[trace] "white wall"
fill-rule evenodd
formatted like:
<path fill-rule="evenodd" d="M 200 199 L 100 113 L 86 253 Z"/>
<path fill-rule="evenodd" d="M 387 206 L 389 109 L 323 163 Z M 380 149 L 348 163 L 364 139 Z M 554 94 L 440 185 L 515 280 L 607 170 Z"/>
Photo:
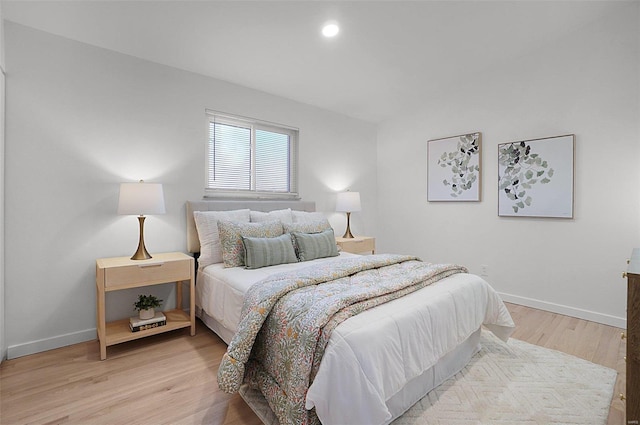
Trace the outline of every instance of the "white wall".
<path fill-rule="evenodd" d="M 7 104 L 6 169 L 6 331 L 9 358 L 95 338 L 95 258 L 131 255 L 137 246 L 138 231 L 136 218 L 116 215 L 119 182 L 141 180 L 164 183 L 167 215 L 147 217 L 145 228 L 146 245 L 150 252 L 186 251 L 185 201 L 202 198 L 204 178 L 204 157 L 206 138 L 206 108 L 289 125 L 300 128 L 300 192 L 303 199 L 316 201 L 317 209 L 326 212 L 339 235 L 345 230 L 346 218 L 333 212 L 336 191 L 349 187 L 362 193 L 363 212 L 353 216 L 353 232 L 374 232 L 377 193 L 374 125 L 245 88 L 82 44 L 6 21 Z M 109 294 L 107 309 L 109 319 L 133 316 L 132 304 L 138 292 Z M 172 284 L 156 290 L 163 297 L 171 296 Z"/>
<path fill-rule="evenodd" d="M 488 280 L 507 300 L 618 326 L 625 326 L 626 284 L 621 275 L 632 248 L 640 244 L 640 165 L 640 99 L 639 4 L 612 2 L 611 13 L 590 25 L 507 63 L 500 63 L 455 86 L 446 86 L 425 100 L 421 108 L 380 126 L 378 136 L 378 221 L 386 224 L 377 231 L 379 250 L 413 253 L 433 262 L 459 262 L 480 275 L 480 265 L 488 265 Z M 575 198 L 574 220 L 497 217 L 497 144 L 506 142 L 571 133 L 576 135 Z M 426 198 L 426 140 L 475 131 L 482 131 L 482 203 L 427 203 Z"/>

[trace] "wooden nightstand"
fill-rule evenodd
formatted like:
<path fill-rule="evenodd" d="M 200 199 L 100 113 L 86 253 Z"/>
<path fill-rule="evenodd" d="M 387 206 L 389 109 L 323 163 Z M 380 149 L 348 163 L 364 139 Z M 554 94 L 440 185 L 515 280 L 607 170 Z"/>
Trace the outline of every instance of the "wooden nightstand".
<path fill-rule="evenodd" d="M 373 254 L 375 254 L 375 238 L 366 236 L 358 236 L 360 237 L 348 238 L 336 237 L 336 242 L 341 248 L 344 251 L 352 253 L 361 253 L 370 251 Z"/>
<path fill-rule="evenodd" d="M 195 335 L 195 301 L 194 258 L 181 252 L 154 254 L 152 259 L 146 260 L 132 260 L 128 257 L 105 258 L 96 260 L 97 314 L 97 332 L 100 345 L 100 360 L 106 359 L 106 347 L 156 334 L 187 327 L 191 328 L 191 336 Z M 117 321 L 106 323 L 105 316 L 105 292 L 155 285 L 176 282 L 176 309 L 163 312 L 167 318 L 166 325 L 133 333 L 129 328 L 129 318 Z M 190 303 L 189 312 L 182 311 L 182 283 L 189 283 Z"/>

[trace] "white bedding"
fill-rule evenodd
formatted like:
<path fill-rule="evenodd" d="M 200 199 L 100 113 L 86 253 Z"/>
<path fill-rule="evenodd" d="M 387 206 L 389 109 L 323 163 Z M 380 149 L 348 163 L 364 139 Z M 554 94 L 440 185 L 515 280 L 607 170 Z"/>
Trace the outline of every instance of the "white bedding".
<path fill-rule="evenodd" d="M 400 390 L 432 368 L 444 357 L 465 341 L 484 324 L 499 337 L 506 340 L 512 332 L 514 324 L 506 308 L 495 291 L 480 277 L 469 274 L 456 274 L 407 296 L 376 307 L 346 320 L 333 331 L 317 375 L 307 394 L 306 408 L 316 408 L 316 413 L 323 424 L 385 424 L 404 412 L 410 405 L 398 407 L 398 398 L 420 399 L 424 393 L 405 395 Z M 212 265 L 199 272 L 196 290 L 197 311 L 206 313 L 232 332 L 237 330 L 244 293 L 254 283 L 274 273 L 310 266 L 315 262 L 328 261 L 339 261 L 339 257 L 251 270 L 239 268 L 225 268 L 220 264 Z M 341 253 L 341 257 L 350 256 L 354 254 Z"/>
<path fill-rule="evenodd" d="M 239 267 L 225 268 L 223 263 L 213 264 L 198 271 L 196 286 L 196 308 L 199 315 L 202 310 L 230 331 L 231 335 L 237 331 L 244 295 L 253 284 L 275 273 L 286 272 L 310 266 L 314 264 L 329 261 L 333 261 L 343 258 L 357 256 L 353 254 L 341 252 L 339 257 L 327 258 L 298 263 L 291 263 L 256 269 L 246 269 Z M 227 344 L 231 341 L 220 335 Z"/>
<path fill-rule="evenodd" d="M 512 332 L 514 325 L 506 308 L 498 296 L 484 280 L 477 276 L 469 274 L 456 274 L 404 297 L 379 306 L 351 318 L 341 324 L 333 331 L 318 373 L 307 394 L 306 408 L 315 407 L 318 416 L 324 424 L 384 424 L 395 418 L 387 403 L 408 383 L 436 364 L 441 358 L 462 343 L 484 324 L 499 337 L 506 341 Z M 373 327 L 376 335 L 370 334 Z"/>

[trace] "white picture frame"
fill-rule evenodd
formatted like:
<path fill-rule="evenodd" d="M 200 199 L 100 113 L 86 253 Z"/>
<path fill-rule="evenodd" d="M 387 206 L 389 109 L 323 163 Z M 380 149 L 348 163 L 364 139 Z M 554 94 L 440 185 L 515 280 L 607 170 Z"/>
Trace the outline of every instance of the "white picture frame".
<path fill-rule="evenodd" d="M 431 202 L 446 201 L 481 201 L 481 145 L 482 139 L 480 131 L 445 138 L 429 140 L 427 144 L 427 200 Z"/>
<path fill-rule="evenodd" d="M 565 135 L 498 144 L 498 215 L 508 217 L 528 217 L 573 218 L 574 192 L 574 164 L 575 134 Z"/>

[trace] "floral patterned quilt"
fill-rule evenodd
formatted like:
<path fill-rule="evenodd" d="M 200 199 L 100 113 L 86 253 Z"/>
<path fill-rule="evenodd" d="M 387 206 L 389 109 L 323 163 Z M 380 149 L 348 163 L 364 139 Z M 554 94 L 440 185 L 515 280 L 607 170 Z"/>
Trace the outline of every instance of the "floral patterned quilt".
<path fill-rule="evenodd" d="M 304 408 L 306 393 L 315 375 L 332 331 L 343 321 L 365 310 L 415 291 L 453 274 L 468 272 L 463 266 L 425 263 L 415 257 L 399 255 L 384 254 L 336 260 L 292 272 L 274 275 L 252 286 L 246 294 L 238 330 L 222 360 L 218 373 L 218 386 L 227 393 L 236 393 L 244 381 L 260 389 L 282 425 L 319 423 L 314 413 Z"/>

